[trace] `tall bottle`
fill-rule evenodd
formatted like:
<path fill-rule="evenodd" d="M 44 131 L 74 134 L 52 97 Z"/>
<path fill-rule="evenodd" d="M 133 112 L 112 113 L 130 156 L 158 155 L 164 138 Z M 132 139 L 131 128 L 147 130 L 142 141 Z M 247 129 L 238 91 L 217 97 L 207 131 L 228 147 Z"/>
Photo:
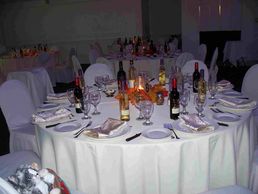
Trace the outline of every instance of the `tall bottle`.
<path fill-rule="evenodd" d="M 195 62 L 194 69 L 195 69 L 193 73 L 193 92 L 196 93 L 198 92 L 198 82 L 200 78 L 199 67 L 198 62 Z"/>
<path fill-rule="evenodd" d="M 79 85 L 82 90 L 83 93 L 85 89 L 85 82 L 82 69 L 79 69 L 78 71 L 79 81 L 80 85 Z"/>
<path fill-rule="evenodd" d="M 164 64 L 164 60 L 163 57 L 160 61 L 159 77 L 159 84 L 164 86 L 166 81 L 165 68 Z"/>
<path fill-rule="evenodd" d="M 198 95 L 201 102 L 204 103 L 206 98 L 206 81 L 204 79 L 204 71 L 202 68 L 200 71 L 200 78 L 198 82 Z"/>
<path fill-rule="evenodd" d="M 83 105 L 83 96 L 82 91 L 80 87 L 80 81 L 79 77 L 76 77 L 75 84 L 74 93 L 75 103 L 75 107 L 76 113 L 82 113 Z"/>
<path fill-rule="evenodd" d="M 136 69 L 135 69 L 133 60 L 130 60 L 130 64 L 128 78 L 128 88 L 134 88 L 136 77 Z"/>
<path fill-rule="evenodd" d="M 126 85 L 122 84 L 122 87 L 119 100 L 120 114 L 120 120 L 125 121 L 129 121 L 130 119 L 129 103 L 129 100 L 127 92 L 126 94 L 125 86 Z"/>
<path fill-rule="evenodd" d="M 126 74 L 124 70 L 123 69 L 123 65 L 122 61 L 119 61 L 119 70 L 117 74 L 117 75 L 118 91 L 121 92 L 123 87 L 127 88 L 126 87 Z"/>
<path fill-rule="evenodd" d="M 173 78 L 172 81 L 172 89 L 169 96 L 170 102 L 170 118 L 174 120 L 177 120 L 180 112 L 179 97 L 179 92 L 177 90 L 177 82 L 176 78 Z"/>

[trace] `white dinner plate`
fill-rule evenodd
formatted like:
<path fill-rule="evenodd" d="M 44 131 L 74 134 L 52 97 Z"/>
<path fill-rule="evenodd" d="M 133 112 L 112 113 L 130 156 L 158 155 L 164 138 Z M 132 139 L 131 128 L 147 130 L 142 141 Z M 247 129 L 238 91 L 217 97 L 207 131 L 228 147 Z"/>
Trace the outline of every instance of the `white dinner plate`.
<path fill-rule="evenodd" d="M 243 112 L 251 110 L 255 108 L 256 108 L 256 106 L 252 106 L 240 107 L 234 106 L 224 103 L 221 102 L 217 104 L 218 109 L 219 108 L 222 108 L 222 110 L 228 111 Z"/>
<path fill-rule="evenodd" d="M 221 93 L 225 96 L 232 97 L 241 97 L 243 94 L 239 92 L 233 90 L 229 90 L 228 91 L 224 91 Z"/>
<path fill-rule="evenodd" d="M 110 140 L 123 138 L 130 130 L 132 128 L 127 124 L 124 126 L 116 132 L 115 132 L 111 135 L 104 136 L 100 135 L 97 137 L 89 136 L 89 132 L 90 130 L 84 132 L 83 134 L 88 138 L 92 140 L 101 141 L 105 141 Z M 97 127 L 93 127 L 96 128 L 100 126 L 95 126 Z"/>
<path fill-rule="evenodd" d="M 81 126 L 81 124 L 77 122 L 74 122 L 70 123 L 65 123 L 57 125 L 54 129 L 55 131 L 60 132 L 68 132 L 76 130 L 80 128 Z"/>
<path fill-rule="evenodd" d="M 236 115 L 228 113 L 215 113 L 213 116 L 213 118 L 219 121 L 226 122 L 232 122 L 239 121 L 240 119 L 240 117 Z"/>
<path fill-rule="evenodd" d="M 53 103 L 46 103 L 48 104 L 43 104 L 38 108 L 45 109 L 43 110 L 47 109 L 51 109 L 59 107 L 59 104 Z"/>
<path fill-rule="evenodd" d="M 161 139 L 166 138 L 172 135 L 170 134 L 172 133 L 171 130 L 164 128 L 154 128 L 152 129 L 148 129 L 143 131 L 142 134 L 144 137 L 152 139 Z"/>

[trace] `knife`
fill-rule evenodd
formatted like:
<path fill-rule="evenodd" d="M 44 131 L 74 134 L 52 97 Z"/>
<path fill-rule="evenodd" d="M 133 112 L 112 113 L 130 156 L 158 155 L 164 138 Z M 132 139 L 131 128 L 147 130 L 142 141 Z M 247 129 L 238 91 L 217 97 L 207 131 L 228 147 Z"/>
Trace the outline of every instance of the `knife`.
<path fill-rule="evenodd" d="M 139 133 L 135 134 L 135 135 L 130 137 L 126 139 L 126 141 L 130 141 L 140 136 L 141 134 L 142 133 Z"/>
<path fill-rule="evenodd" d="M 217 122 L 218 125 L 228 127 L 229 125 L 225 123 L 219 122 Z"/>
<path fill-rule="evenodd" d="M 45 126 L 46 128 L 50 128 L 56 126 L 60 124 L 72 122 L 77 120 L 74 119 L 72 120 L 66 121 L 61 123 L 57 123 Z"/>

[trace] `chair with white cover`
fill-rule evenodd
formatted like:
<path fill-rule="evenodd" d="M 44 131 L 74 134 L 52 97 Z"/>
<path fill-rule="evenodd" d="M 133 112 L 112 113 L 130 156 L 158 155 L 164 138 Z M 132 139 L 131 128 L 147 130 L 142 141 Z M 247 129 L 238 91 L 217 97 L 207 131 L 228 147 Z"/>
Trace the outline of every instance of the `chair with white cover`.
<path fill-rule="evenodd" d="M 241 43 L 242 45 L 241 41 L 227 41 L 225 44 L 225 46 L 223 52 L 224 56 L 223 57 L 223 62 L 227 61 L 227 60 L 231 62 L 233 65 L 237 65 L 237 60 L 241 58 L 242 57 L 241 54 Z"/>
<path fill-rule="evenodd" d="M 73 70 L 75 75 L 78 75 L 78 72 L 81 71 L 83 72 L 81 65 L 78 59 L 74 54 L 72 57 Z"/>
<path fill-rule="evenodd" d="M 86 85 L 91 86 L 95 83 L 95 78 L 96 76 L 100 76 L 105 74 L 109 75 L 110 78 L 113 79 L 116 77 L 108 65 L 99 63 L 95 63 L 95 64 L 90 65 L 86 70 L 84 74 L 84 78 Z"/>
<path fill-rule="evenodd" d="M 17 72 L 12 72 L 8 73 L 7 80 L 18 80 L 22 82 L 26 85 L 28 89 L 35 107 L 39 107 L 44 101 L 46 96 L 45 97 L 44 91 L 44 87 L 42 83 L 39 80 L 32 72 L 26 71 L 19 71 Z"/>
<path fill-rule="evenodd" d="M 196 58 L 197 59 L 201 61 L 205 62 L 207 52 L 207 48 L 206 44 L 201 44 L 200 46 L 199 44 L 198 50 L 198 54 Z"/>
<path fill-rule="evenodd" d="M 194 64 L 197 62 L 199 65 L 199 70 L 202 69 L 204 69 L 204 77 L 205 81 L 208 81 L 209 77 L 209 72 L 207 67 L 205 63 L 204 65 L 204 62 L 197 60 L 191 60 L 187 62 L 186 62 L 184 66 L 181 69 L 182 74 L 188 74 L 192 75 L 194 71 Z"/>
<path fill-rule="evenodd" d="M 228 186 L 217 189 L 210 190 L 205 192 L 199 193 L 202 194 L 254 194 L 253 192 L 243 187 L 236 185 L 231 185 L 233 186 Z"/>
<path fill-rule="evenodd" d="M 92 45 L 91 44 L 90 49 L 88 55 L 89 56 L 89 60 L 90 64 L 92 64 L 96 63 L 97 58 L 100 57 L 101 57 L 101 56 L 97 49 Z"/>
<path fill-rule="evenodd" d="M 181 53 L 176 60 L 176 64 L 175 62 L 176 66 L 177 66 L 181 68 L 185 65 L 185 63 L 189 61 L 194 59 L 194 58 L 193 54 L 192 54 L 188 52 L 183 52 L 185 53 Z"/>
<path fill-rule="evenodd" d="M 103 57 L 98 57 L 96 61 L 96 63 L 100 63 L 108 65 L 110 69 L 111 69 L 115 76 L 116 73 L 115 71 L 115 67 L 114 63 L 113 63 L 109 60 Z"/>
<path fill-rule="evenodd" d="M 27 88 L 21 81 L 15 80 L 8 80 L 0 86 L 0 106 L 7 123 L 9 129 L 10 135 L 10 139 L 9 144 L 10 148 L 10 152 L 18 151 L 23 150 L 32 150 L 38 154 L 38 147 L 36 141 L 34 125 L 32 125 L 31 121 L 31 117 L 33 113 L 34 113 L 36 109 L 32 101 L 31 97 Z"/>
<path fill-rule="evenodd" d="M 245 75 L 242 83 L 241 92 L 245 95 L 254 100 L 258 101 L 258 92 L 256 83 L 258 82 L 258 64 L 256 64 L 249 68 Z"/>
<path fill-rule="evenodd" d="M 250 179 L 250 190 L 251 188 L 253 192 L 258 193 L 258 145 L 254 153 L 253 162 L 251 174 Z"/>

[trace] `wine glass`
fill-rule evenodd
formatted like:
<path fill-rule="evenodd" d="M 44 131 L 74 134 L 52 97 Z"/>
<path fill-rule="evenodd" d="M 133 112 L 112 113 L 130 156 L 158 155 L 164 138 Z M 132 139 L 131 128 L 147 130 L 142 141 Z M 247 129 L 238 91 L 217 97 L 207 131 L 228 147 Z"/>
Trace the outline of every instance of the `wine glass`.
<path fill-rule="evenodd" d="M 98 91 L 93 91 L 89 93 L 89 99 L 91 103 L 94 107 L 95 108 L 93 113 L 91 114 L 93 115 L 97 115 L 101 113 L 97 110 L 97 105 L 99 104 L 101 99 L 101 95 L 99 91 L 97 90 Z"/>
<path fill-rule="evenodd" d="M 215 96 L 217 92 L 217 82 L 212 80 L 209 80 L 208 85 L 208 89 L 210 93 L 211 96 L 208 98 L 212 100 L 216 99 Z"/>
<path fill-rule="evenodd" d="M 137 96 L 136 97 L 135 107 L 139 110 L 139 116 L 135 119 L 138 120 L 143 120 L 144 118 L 144 117 L 141 110 L 142 97 L 140 94 Z"/>
<path fill-rule="evenodd" d="M 70 106 L 68 107 L 74 107 L 75 101 L 74 92 L 74 88 L 69 88 L 71 89 L 68 89 L 66 93 L 67 95 L 67 97 L 70 103 Z"/>
<path fill-rule="evenodd" d="M 104 90 L 106 90 L 106 86 L 110 81 L 109 75 L 107 74 L 106 74 L 102 76 L 102 83 L 104 86 Z"/>
<path fill-rule="evenodd" d="M 91 104 L 89 100 L 88 101 L 87 97 L 88 96 L 84 97 L 84 101 L 82 111 L 84 113 L 84 117 L 83 115 L 82 119 L 91 119 L 91 118 L 88 114 L 90 110 L 91 106 Z"/>
<path fill-rule="evenodd" d="M 145 100 L 140 103 L 140 108 L 145 120 L 145 122 L 143 122 L 143 125 L 147 125 L 145 126 L 151 125 L 154 123 L 150 121 L 150 118 L 152 114 L 154 109 L 154 105 L 151 101 L 147 100 Z"/>
<path fill-rule="evenodd" d="M 186 110 L 186 105 L 187 107 L 189 100 L 190 102 L 190 91 L 186 89 L 184 90 L 183 90 L 180 96 L 180 104 L 182 105 L 183 109 L 184 110 L 180 113 L 183 114 L 188 114 L 188 112 Z"/>
<path fill-rule="evenodd" d="M 101 76 L 95 76 L 95 85 L 98 87 L 98 91 L 101 91 L 101 89 L 103 81 L 103 77 Z"/>
<path fill-rule="evenodd" d="M 199 117 L 203 117 L 206 116 L 202 113 L 206 104 L 206 95 L 204 98 L 200 97 L 197 93 L 194 98 L 195 107 L 197 111 Z"/>

